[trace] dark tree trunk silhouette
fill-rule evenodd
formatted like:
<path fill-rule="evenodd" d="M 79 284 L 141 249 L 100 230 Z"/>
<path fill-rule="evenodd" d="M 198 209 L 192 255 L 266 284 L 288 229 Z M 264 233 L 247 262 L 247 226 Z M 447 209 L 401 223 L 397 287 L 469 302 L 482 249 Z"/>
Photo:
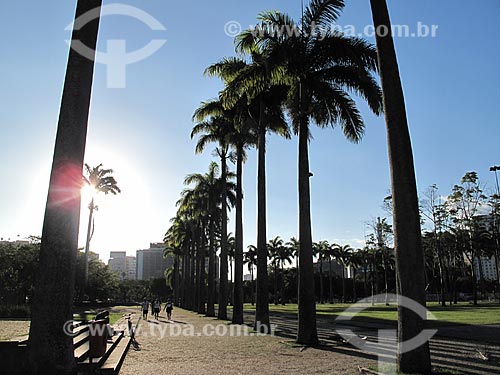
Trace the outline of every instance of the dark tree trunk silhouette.
<path fill-rule="evenodd" d="M 65 322 L 72 319 L 72 312 L 76 256 L 77 252 L 83 164 L 93 77 L 94 62 L 78 54 L 75 50 L 70 49 L 61 105 L 46 207 L 43 225 L 38 274 L 35 281 L 29 341 L 29 363 L 32 374 L 75 374 L 76 366 L 73 350 L 73 339 L 64 333 L 63 326 Z M 83 26 L 80 30 L 73 30 L 72 42 L 81 41 L 95 52 L 99 25 L 99 17 Z M 93 9 L 101 6 L 101 0 L 78 1 L 75 18 Z"/>
<path fill-rule="evenodd" d="M 223 320 L 227 320 L 228 287 L 228 280 L 227 276 L 228 270 L 228 260 L 227 237 L 227 171 L 226 150 L 221 150 L 221 167 L 222 189 L 222 201 L 221 246 L 220 258 L 219 295 L 218 318 Z"/>
<path fill-rule="evenodd" d="M 202 314 L 206 314 L 206 289 L 205 264 L 206 255 L 205 250 L 206 243 L 205 230 L 206 225 L 205 222 L 202 226 L 200 243 L 199 252 L 200 265 L 199 270 L 198 282 L 199 294 L 198 309 L 198 313 Z"/>
<path fill-rule="evenodd" d="M 234 280 L 233 316 L 232 319 L 232 323 L 237 324 L 243 324 L 243 194 L 242 190 L 243 158 L 243 151 L 240 144 L 237 148 L 237 161 L 236 172 L 237 176 L 236 195 L 236 210 L 235 217 L 236 221 L 235 234 L 235 252 L 234 257 L 235 261 Z"/>
<path fill-rule="evenodd" d="M 394 240 L 397 266 L 396 275 L 398 293 L 412 299 L 425 306 L 424 256 L 421 244 L 421 234 L 419 208 L 411 143 L 407 121 L 404 98 L 393 40 L 391 33 L 385 33 L 377 32 L 376 39 L 387 129 L 388 147 L 391 173 L 393 212 Z M 398 349 L 397 360 L 397 370 L 406 373 L 427 374 L 431 373 L 431 365 L 429 347 L 427 343 L 420 347 L 404 353 Z M 423 330 L 425 321 L 413 312 L 398 306 L 398 342 L 404 342 L 416 336 Z M 389 14 L 385 0 L 371 0 L 371 7 L 375 29 L 381 31 L 391 31 L 391 26 Z"/>
<path fill-rule="evenodd" d="M 263 332 L 269 332 L 270 328 L 269 311 L 269 292 L 267 266 L 268 253 L 267 248 L 266 207 L 266 178 L 265 155 L 266 151 L 265 147 L 266 129 L 264 114 L 264 103 L 260 102 L 259 126 L 258 139 L 258 174 L 257 181 L 258 189 L 257 236 L 257 273 L 256 286 L 257 292 L 256 301 L 255 330 L 259 329 Z"/>
<path fill-rule="evenodd" d="M 215 224 L 213 216 L 210 220 L 209 237 L 209 256 L 208 279 L 207 304 L 207 311 L 206 315 L 210 317 L 215 317 L 215 306 L 214 308 L 215 300 L 215 252 L 214 248 L 215 238 Z"/>
<path fill-rule="evenodd" d="M 301 115 L 299 134 L 299 160 L 298 171 L 299 181 L 298 185 L 299 193 L 299 234 L 300 250 L 299 254 L 298 301 L 298 324 L 297 343 L 308 345 L 316 345 L 318 342 L 316 320 L 315 287 L 313 261 L 310 207 L 310 187 L 309 183 L 310 173 L 309 169 L 308 148 L 309 133 L 307 123 L 307 118 Z"/>

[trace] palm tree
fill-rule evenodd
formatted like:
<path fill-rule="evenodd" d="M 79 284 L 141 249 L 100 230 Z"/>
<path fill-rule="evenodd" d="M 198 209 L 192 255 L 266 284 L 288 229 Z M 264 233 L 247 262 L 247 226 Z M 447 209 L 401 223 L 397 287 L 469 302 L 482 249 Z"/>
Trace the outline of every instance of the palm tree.
<path fill-rule="evenodd" d="M 221 241 L 220 265 L 219 300 L 218 315 L 218 319 L 227 320 L 228 286 L 228 282 L 227 278 L 228 270 L 227 239 L 227 190 L 226 186 L 227 176 L 227 161 L 229 149 L 228 129 L 232 126 L 232 122 L 228 119 L 222 116 L 215 116 L 210 118 L 206 121 L 202 121 L 196 124 L 193 129 L 191 134 L 191 138 L 198 134 L 202 134 L 200 137 L 196 146 L 196 153 L 201 153 L 209 142 L 219 143 L 216 151 L 221 161 L 222 195 Z M 201 120 L 195 111 L 194 119 Z"/>
<path fill-rule="evenodd" d="M 278 236 L 269 241 L 267 245 L 268 249 L 268 256 L 271 261 L 271 265 L 273 269 L 274 277 L 274 304 L 278 306 L 278 271 L 280 264 L 280 256 L 281 248 L 284 248 L 284 241 Z"/>
<path fill-rule="evenodd" d="M 82 56 L 75 49 L 70 48 L 60 112 L 43 227 L 39 260 L 38 274 L 35 280 L 35 289 L 34 298 L 31 308 L 31 319 L 28 352 L 28 360 L 32 374 L 70 374 L 75 372 L 76 366 L 72 337 L 65 334 L 61 328 L 68 321 L 72 319 L 73 296 L 81 198 L 82 173 L 89 111 L 93 77 L 94 59 Z M 96 50 L 99 21 L 99 12 L 96 18 L 73 32 L 71 47 L 80 42 L 84 44 L 92 51 Z M 75 19 L 101 6 L 103 0 L 78 0 Z"/>
<path fill-rule="evenodd" d="M 298 272 L 299 246 L 300 248 L 300 245 L 298 241 L 295 237 L 291 237 L 289 241 L 285 244 L 290 250 L 292 254 L 292 255 L 295 259 L 295 266 Z"/>
<path fill-rule="evenodd" d="M 280 266 L 280 281 L 281 289 L 280 287 L 281 303 L 283 305 L 285 305 L 285 296 L 284 292 L 285 286 L 285 276 L 284 269 L 285 263 L 291 263 L 293 254 L 292 250 L 286 244 L 279 247 L 276 257 L 278 262 Z"/>
<path fill-rule="evenodd" d="M 352 301 L 354 304 L 357 300 L 356 281 L 357 270 L 361 267 L 362 263 L 362 254 L 360 249 L 359 249 L 354 252 L 350 254 L 348 261 L 349 266 L 352 270 L 352 278 L 353 282 L 352 289 Z"/>
<path fill-rule="evenodd" d="M 405 107 L 405 103 L 392 34 L 388 33 L 376 33 L 377 50 L 386 119 L 391 174 L 392 190 L 394 237 L 397 267 L 397 287 L 398 293 L 415 301 L 425 306 L 424 255 L 421 244 L 421 233 L 418 200 L 412 150 Z M 398 352 L 397 359 L 397 371 L 408 373 L 427 374 L 431 372 L 430 352 L 428 343 L 407 353 Z M 424 329 L 425 319 L 402 307 L 398 307 L 398 342 L 404 342 L 416 336 Z M 391 24 L 387 5 L 385 0 L 370 0 L 375 30 L 391 30 Z"/>
<path fill-rule="evenodd" d="M 107 195 L 109 193 L 115 195 L 121 192 L 120 188 L 117 186 L 117 182 L 111 175 L 114 171 L 111 169 L 102 169 L 102 163 L 92 169 L 87 163 L 85 166 L 87 177 L 84 176 L 84 180 L 91 188 L 93 194 L 89 206 L 89 216 L 87 233 L 85 251 L 85 268 L 84 277 L 85 285 L 87 285 L 88 279 L 88 256 L 91 237 L 93 233 L 92 224 L 93 212 L 98 209 L 94 202 L 95 196 L 93 195 L 101 192 Z"/>
<path fill-rule="evenodd" d="M 326 250 L 326 256 L 328 260 L 329 264 L 329 303 L 333 303 L 334 300 L 333 295 L 333 279 L 332 275 L 333 271 L 332 266 L 332 260 L 337 259 L 338 259 L 337 247 L 338 249 L 339 245 L 335 244 L 331 244 Z"/>
<path fill-rule="evenodd" d="M 281 106 L 284 99 L 284 92 L 283 87 L 271 85 L 271 77 L 276 73 L 270 70 L 265 58 L 254 45 L 238 43 L 237 48 L 239 52 L 251 54 L 252 63 L 248 64 L 240 61 L 235 64 L 222 63 L 210 68 L 210 74 L 216 74 L 227 80 L 227 86 L 221 95 L 225 108 L 233 108 L 242 97 L 247 97 L 248 107 L 248 113 L 257 135 L 258 163 L 257 192 L 258 196 L 257 229 L 257 244 L 258 254 L 257 277 L 257 302 L 255 318 L 255 328 L 265 332 L 270 332 L 268 296 L 267 253 L 266 204 L 265 156 L 266 150 L 266 135 L 268 131 L 275 132 L 289 139 L 288 129 Z"/>
<path fill-rule="evenodd" d="M 349 261 L 351 254 L 353 250 L 350 246 L 351 245 L 345 245 L 343 246 L 339 246 L 336 248 L 337 258 L 340 262 L 342 266 L 342 303 L 346 302 L 345 296 L 346 292 L 345 281 L 345 271 L 346 269 L 349 265 Z"/>
<path fill-rule="evenodd" d="M 364 40 L 344 36 L 339 33 L 331 33 L 320 36 L 314 29 L 329 30 L 332 22 L 336 21 L 344 5 L 343 0 L 312 0 L 305 10 L 300 27 L 289 16 L 274 11 L 261 13 L 259 18 L 262 22 L 261 30 L 271 30 L 285 26 L 298 32 L 288 34 L 246 32 L 243 37 L 246 44 L 257 44 L 269 55 L 268 61 L 274 62 L 283 68 L 283 74 L 276 78 L 278 82 L 288 84 L 288 99 L 287 106 L 292 122 L 295 134 L 299 137 L 298 183 L 299 197 L 299 240 L 301 244 L 299 276 L 299 327 L 297 337 L 297 343 L 316 345 L 318 341 L 316 328 L 310 202 L 310 192 L 309 179 L 311 175 L 309 168 L 308 143 L 311 136 L 309 126 L 311 120 L 321 127 L 332 126 L 340 124 L 345 135 L 350 141 L 359 142 L 363 134 L 364 123 L 354 101 L 348 92 L 354 92 L 366 100 L 371 110 L 376 114 L 381 114 L 382 104 L 380 89 L 372 75 L 376 70 L 377 58 L 375 49 Z"/>
<path fill-rule="evenodd" d="M 227 172 L 225 182 L 219 174 L 219 169 L 217 163 L 213 162 L 209 165 L 208 173 L 202 174 L 197 173 L 186 176 L 184 183 L 187 185 L 194 185 L 194 188 L 200 198 L 197 203 L 197 209 L 202 211 L 202 215 L 205 215 L 204 228 L 208 227 L 208 247 L 209 251 L 208 256 L 209 260 L 208 275 L 207 307 L 206 314 L 209 316 L 215 316 L 214 304 L 215 280 L 215 236 L 217 228 L 221 227 L 221 209 L 223 196 L 226 195 L 226 206 L 230 206 L 234 205 L 235 199 L 234 191 L 236 186 L 233 182 L 234 176 L 233 172 Z M 204 264 L 205 260 L 204 249 L 202 245 L 199 261 L 200 274 L 204 273 Z M 205 230 L 203 230 L 203 239 L 205 236 Z M 225 194 L 223 194 L 223 189 L 226 189 Z M 201 311 L 203 308 L 200 303 Z"/>
<path fill-rule="evenodd" d="M 327 241 L 323 240 L 318 243 L 313 243 L 313 251 L 317 257 L 319 263 L 320 269 L 320 296 L 319 301 L 322 305 L 324 303 L 324 299 L 323 276 L 323 263 L 329 256 L 329 252 L 330 246 Z"/>
<path fill-rule="evenodd" d="M 249 249 L 244 254 L 244 263 L 248 264 L 248 269 L 250 273 L 251 277 L 251 291 L 252 289 L 251 298 L 251 302 L 253 306 L 255 300 L 254 281 L 254 266 L 257 266 L 257 249 L 254 245 L 250 245 L 246 248 Z"/>
<path fill-rule="evenodd" d="M 230 270 L 229 273 L 230 277 L 229 292 L 229 299 L 230 303 L 233 307 L 233 312 L 234 310 L 233 299 L 233 263 L 235 258 L 236 248 L 236 240 L 234 236 L 233 237 L 231 232 L 228 235 L 228 252 L 229 266 Z"/>
<path fill-rule="evenodd" d="M 243 324 L 243 164 L 246 160 L 246 150 L 251 146 L 256 144 L 255 126 L 252 126 L 249 114 L 251 108 L 247 103 L 246 97 L 241 97 L 229 110 L 224 107 L 222 100 L 213 100 L 203 103 L 197 111 L 196 115 L 199 120 L 211 116 L 224 116 L 234 122 L 228 130 L 228 140 L 234 151 L 236 163 L 236 201 L 235 224 L 235 250 L 234 259 L 235 261 L 233 311 L 232 322 L 235 324 Z M 207 68 L 205 73 L 212 76 L 216 75 L 223 79 L 226 83 L 231 81 L 233 75 L 246 65 L 243 61 L 236 59 L 223 59 L 222 61 Z M 219 96 L 228 95 L 227 93 Z M 230 89 L 226 87 L 226 91 Z"/>

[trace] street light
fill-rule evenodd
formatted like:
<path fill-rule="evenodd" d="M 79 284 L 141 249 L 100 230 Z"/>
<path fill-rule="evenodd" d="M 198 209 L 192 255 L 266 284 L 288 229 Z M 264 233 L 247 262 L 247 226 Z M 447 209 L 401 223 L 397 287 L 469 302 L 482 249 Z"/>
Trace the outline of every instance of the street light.
<path fill-rule="evenodd" d="M 498 252 L 499 248 L 498 229 L 497 224 L 498 226 L 497 219 L 497 202 L 494 202 L 493 210 L 493 228 L 495 240 L 495 258 L 497 278 L 497 286 L 500 291 L 500 259 Z M 500 199 L 500 192 L 497 173 L 500 169 L 500 166 L 492 166 L 489 170 L 495 173 L 496 189 L 496 200 Z M 499 302 L 500 300 L 500 292 L 499 293 Z"/>
<path fill-rule="evenodd" d="M 500 166 L 491 166 L 489 170 L 495 173 L 496 187 L 497 191 L 497 195 L 500 195 L 500 191 L 499 186 L 498 177 L 496 172 L 500 170 Z"/>

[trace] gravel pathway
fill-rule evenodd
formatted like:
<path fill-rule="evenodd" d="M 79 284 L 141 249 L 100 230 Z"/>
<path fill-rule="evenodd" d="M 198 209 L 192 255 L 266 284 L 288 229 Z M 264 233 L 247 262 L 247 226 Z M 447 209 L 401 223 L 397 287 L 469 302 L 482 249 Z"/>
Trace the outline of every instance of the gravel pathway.
<path fill-rule="evenodd" d="M 358 373 L 358 366 L 373 366 L 376 362 L 367 358 L 361 353 L 357 356 L 332 350 L 331 345 L 318 349 L 297 347 L 293 342 L 282 337 L 249 335 L 254 331 L 242 331 L 237 336 L 237 330 L 247 326 L 237 326 L 221 321 L 176 308 L 173 316 L 174 322 L 168 322 L 163 311 L 159 321 L 149 318 L 149 321 L 140 320 L 136 337 L 141 346 L 141 351 L 135 351 L 132 346 L 125 360 L 120 375 L 177 374 L 302 374 L 338 374 L 346 375 Z"/>

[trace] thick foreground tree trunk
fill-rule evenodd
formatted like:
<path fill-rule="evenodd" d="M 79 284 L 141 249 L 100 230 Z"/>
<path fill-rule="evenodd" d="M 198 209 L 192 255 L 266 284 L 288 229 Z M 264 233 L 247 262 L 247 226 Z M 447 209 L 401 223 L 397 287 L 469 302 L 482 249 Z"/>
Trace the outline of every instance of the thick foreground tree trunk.
<path fill-rule="evenodd" d="M 233 304 L 234 302 L 232 323 L 237 324 L 243 324 L 243 212 L 242 214 L 243 206 L 242 180 L 243 160 L 243 151 L 241 147 L 238 147 L 237 152 L 237 173 L 236 210 L 235 217 L 236 221 L 235 236 L 236 247 L 235 250 L 234 293 Z"/>
<path fill-rule="evenodd" d="M 394 242 L 396 254 L 398 293 L 412 299 L 425 307 L 424 253 L 422 249 L 419 211 L 411 142 L 408 127 L 403 93 L 394 45 L 391 33 L 382 33 L 391 30 L 390 18 L 385 0 L 371 0 L 371 5 L 375 29 L 380 31 L 376 36 L 380 73 L 384 100 L 391 174 L 394 230 Z M 425 321 L 410 310 L 398 306 L 398 338 L 397 371 L 416 374 L 429 374 L 431 370 L 431 363 L 428 342 L 416 349 L 406 352 L 402 348 L 402 343 L 411 339 L 416 336 L 423 330 Z"/>
<path fill-rule="evenodd" d="M 298 183 L 299 197 L 299 236 L 300 248 L 299 252 L 298 303 L 298 324 L 297 343 L 307 345 L 318 345 L 318 340 L 316 322 L 315 289 L 313 262 L 312 239 L 311 227 L 310 204 L 310 199 L 308 147 L 308 134 L 307 119 L 302 119 L 299 131 L 299 158 L 298 169 L 299 179 Z"/>
<path fill-rule="evenodd" d="M 260 107 L 258 143 L 258 175 L 257 180 L 258 189 L 257 230 L 257 271 L 256 288 L 257 292 L 256 301 L 255 330 L 262 332 L 270 332 L 269 307 L 269 289 L 268 284 L 267 261 L 268 257 L 267 244 L 266 203 L 266 187 L 265 148 L 266 129 L 264 121 L 264 105 L 261 103 Z"/>
<path fill-rule="evenodd" d="M 70 49 L 56 139 L 42 234 L 38 275 L 35 280 L 35 286 L 29 340 L 29 364 L 33 374 L 72 374 L 76 372 L 72 337 L 65 334 L 63 327 L 66 322 L 72 319 L 72 313 L 76 256 L 78 240 L 82 175 L 93 76 L 94 62 L 78 54 L 75 50 Z M 95 51 L 99 25 L 99 17 L 77 30 L 73 31 L 72 43 L 79 40 Z M 80 0 L 77 5 L 76 18 L 85 13 L 101 5 L 101 0 Z"/>

